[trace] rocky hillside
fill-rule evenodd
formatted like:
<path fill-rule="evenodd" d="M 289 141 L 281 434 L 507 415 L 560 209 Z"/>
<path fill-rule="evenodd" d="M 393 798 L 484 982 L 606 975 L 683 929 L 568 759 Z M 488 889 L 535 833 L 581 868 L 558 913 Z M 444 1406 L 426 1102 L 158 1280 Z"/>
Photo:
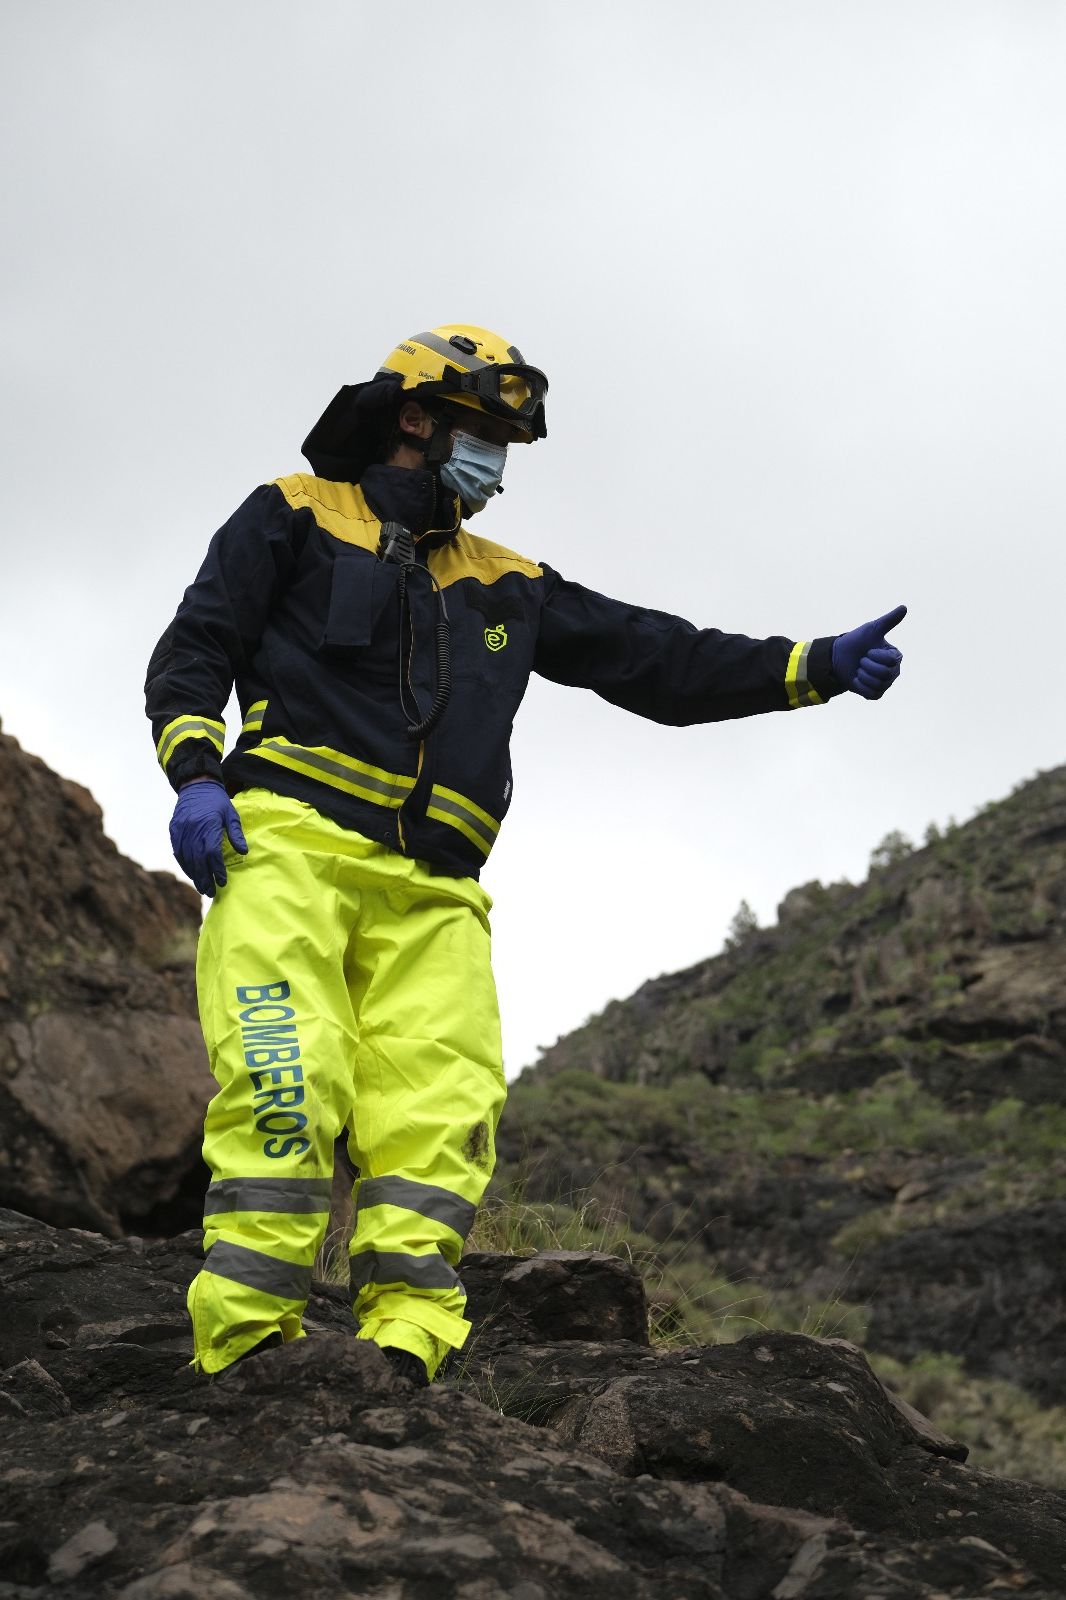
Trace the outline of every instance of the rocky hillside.
<path fill-rule="evenodd" d="M 1066 767 L 1042 774 L 970 821 L 910 854 L 902 840 L 883 854 L 900 858 L 874 870 L 863 885 L 809 883 L 786 896 L 775 928 L 752 931 L 733 951 L 649 983 L 546 1051 L 530 1075 L 536 1081 L 576 1067 L 610 1081 L 661 1085 L 693 1073 L 712 1084 L 854 1091 L 904 1066 L 919 1083 L 956 1108 L 999 1101 L 1007 1093 L 1029 1104 L 1066 1102 Z"/>
<path fill-rule="evenodd" d="M 480 1254 L 465 1263 L 475 1329 L 466 1358 L 430 1390 L 412 1391 L 373 1346 L 353 1339 L 346 1292 L 320 1284 L 311 1299 L 306 1340 L 251 1357 L 212 1382 L 189 1369 L 183 1293 L 200 1260 L 197 1234 L 153 1244 L 60 1230 L 0 1211 L 0 1417 L 0 1600 L 291 1600 L 378 1597 L 382 1600 L 619 1600 L 927 1600 L 1012 1594 L 1043 1600 L 1066 1593 L 1066 1496 L 970 1468 L 963 1449 L 885 1391 L 854 1344 L 772 1333 L 713 1348 L 650 1349 L 640 1280 L 619 1260 L 561 1252 L 524 1261 Z"/>
<path fill-rule="evenodd" d="M 552 1208 L 561 1231 L 625 1235 L 659 1275 L 658 1312 L 665 1328 L 726 1339 L 764 1325 L 844 1330 L 914 1385 L 966 1392 L 974 1446 L 1001 1449 L 993 1418 L 1009 1411 L 1019 1434 L 1053 1417 L 1054 1439 L 1014 1465 L 1066 1475 L 1066 977 L 1066 767 L 1041 775 L 969 822 L 909 854 L 898 844 L 862 886 L 807 884 L 785 898 L 776 927 L 749 932 L 735 947 L 684 972 L 656 979 L 555 1045 L 514 1087 L 503 1143 L 505 1162 L 497 1192 L 520 1189 L 524 1204 Z"/>
<path fill-rule="evenodd" d="M 101 811 L 87 790 L 59 776 L 0 733 L 0 1066 L 6 1111 L 0 1127 L 0 1202 L 54 1222 L 118 1233 L 125 1227 L 160 1229 L 191 1224 L 203 1192 L 199 1156 L 203 1107 L 213 1088 L 196 1014 L 192 962 L 201 910 L 196 892 L 168 873 L 148 873 L 121 855 L 103 832 Z"/>

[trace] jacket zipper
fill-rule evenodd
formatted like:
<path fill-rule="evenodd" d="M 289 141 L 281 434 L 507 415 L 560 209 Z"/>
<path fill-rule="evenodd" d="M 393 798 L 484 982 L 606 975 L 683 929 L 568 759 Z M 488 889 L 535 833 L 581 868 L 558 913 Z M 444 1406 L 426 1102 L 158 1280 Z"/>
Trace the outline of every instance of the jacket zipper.
<path fill-rule="evenodd" d="M 419 779 L 422 773 L 425 751 L 425 741 L 420 741 L 419 745 L 414 786 L 405 798 L 397 812 L 397 828 L 400 846 L 402 853 L 407 854 L 407 842 L 404 830 L 402 813 L 416 791 Z"/>

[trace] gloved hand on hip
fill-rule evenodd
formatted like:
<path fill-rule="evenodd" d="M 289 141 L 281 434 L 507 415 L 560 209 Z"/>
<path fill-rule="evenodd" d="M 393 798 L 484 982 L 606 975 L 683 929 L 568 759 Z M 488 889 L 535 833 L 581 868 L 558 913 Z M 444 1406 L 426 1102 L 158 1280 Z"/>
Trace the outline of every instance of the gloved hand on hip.
<path fill-rule="evenodd" d="M 234 849 L 244 855 L 248 849 L 239 816 L 222 784 L 211 779 L 198 779 L 185 784 L 180 791 L 170 825 L 170 836 L 174 854 L 183 871 L 201 893 L 213 897 L 217 886 L 225 885 L 227 878 L 222 849 L 224 829 Z"/>
<path fill-rule="evenodd" d="M 899 676 L 902 659 L 902 652 L 887 643 L 886 635 L 907 615 L 907 606 L 901 605 L 892 611 L 835 639 L 832 646 L 831 663 L 833 674 L 845 688 L 868 699 L 879 699 Z"/>

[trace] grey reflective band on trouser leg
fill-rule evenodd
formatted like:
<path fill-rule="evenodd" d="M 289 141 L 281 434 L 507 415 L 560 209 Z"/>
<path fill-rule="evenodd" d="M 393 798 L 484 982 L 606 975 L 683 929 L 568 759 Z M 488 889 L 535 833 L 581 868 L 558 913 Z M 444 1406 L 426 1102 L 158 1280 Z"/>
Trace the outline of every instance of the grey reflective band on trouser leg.
<path fill-rule="evenodd" d="M 312 1269 L 272 1257 L 253 1249 L 220 1239 L 206 1254 L 203 1270 L 279 1299 L 306 1302 L 310 1292 Z"/>
<path fill-rule="evenodd" d="M 356 1290 L 370 1283 L 385 1285 L 396 1283 L 419 1289 L 456 1289 L 465 1296 L 465 1292 L 455 1271 L 436 1253 L 418 1256 L 404 1253 L 369 1250 L 351 1256 L 351 1288 Z"/>
<path fill-rule="evenodd" d="M 442 1188 L 396 1176 L 387 1176 L 361 1181 L 357 1201 L 357 1213 L 374 1206 L 387 1204 L 407 1210 L 427 1219 L 441 1223 L 465 1239 L 474 1221 L 477 1206 Z"/>
<path fill-rule="evenodd" d="M 299 1213 L 329 1213 L 333 1181 L 327 1178 L 259 1178 L 231 1178 L 213 1181 L 209 1186 L 204 1205 L 204 1216 L 233 1211 Z"/>
<path fill-rule="evenodd" d="M 481 358 L 463 351 L 431 332 L 426 332 L 418 335 L 406 342 L 422 345 L 445 359 L 452 365 L 462 370 L 475 371 L 489 364 Z"/>

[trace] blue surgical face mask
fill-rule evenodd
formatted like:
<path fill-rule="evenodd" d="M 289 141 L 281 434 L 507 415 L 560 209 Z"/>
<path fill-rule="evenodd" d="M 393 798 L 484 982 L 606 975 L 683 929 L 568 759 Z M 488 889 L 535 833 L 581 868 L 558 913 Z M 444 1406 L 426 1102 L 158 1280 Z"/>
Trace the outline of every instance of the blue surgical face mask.
<path fill-rule="evenodd" d="M 467 433 L 459 431 L 454 434 L 452 451 L 448 460 L 440 467 L 440 479 L 444 486 L 460 497 L 467 514 L 474 514 L 484 507 L 500 485 L 507 455 L 507 447 L 494 445 Z"/>

